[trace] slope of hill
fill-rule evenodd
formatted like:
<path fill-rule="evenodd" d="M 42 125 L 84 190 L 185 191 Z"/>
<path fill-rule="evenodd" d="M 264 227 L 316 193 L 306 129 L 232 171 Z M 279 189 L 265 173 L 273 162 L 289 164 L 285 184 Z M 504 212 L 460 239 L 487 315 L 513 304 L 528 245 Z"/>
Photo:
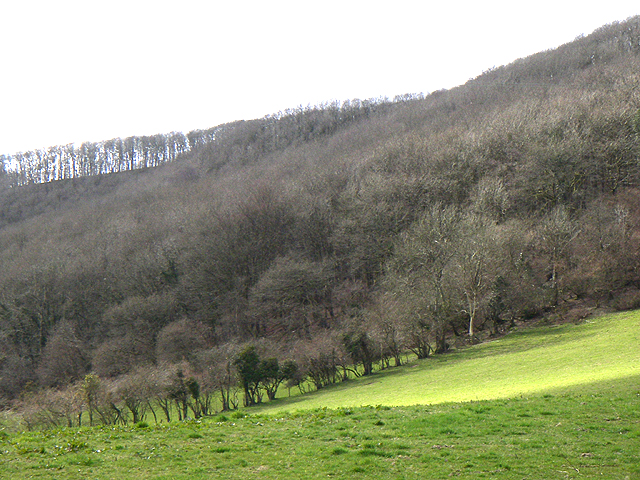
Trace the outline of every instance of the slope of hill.
<path fill-rule="evenodd" d="M 640 378 L 638 345 L 640 328 L 640 311 L 597 318 L 584 324 L 527 329 L 497 341 L 377 375 L 329 388 L 326 393 L 301 397 L 302 402 L 278 401 L 261 410 L 246 410 L 193 421 L 154 424 L 151 415 L 136 424 L 64 428 L 42 432 L 18 432 L 3 428 L 0 438 L 0 472 L 12 478 L 131 478 L 131 471 L 144 478 L 191 479 L 222 478 L 370 478 L 444 478 L 451 475 L 461 478 L 635 478 L 640 472 L 636 454 L 640 432 Z M 377 402 L 373 407 L 356 405 Z M 461 398 L 473 400 L 455 404 Z"/>
<path fill-rule="evenodd" d="M 579 325 L 570 324 L 523 329 L 514 332 L 500 339 L 395 369 L 386 370 L 369 377 L 362 377 L 305 395 L 287 398 L 285 393 L 277 402 L 266 404 L 258 411 L 275 415 L 285 412 L 323 408 L 349 408 L 374 405 L 395 406 L 422 405 L 503 399 L 592 390 L 594 385 L 621 382 L 640 389 L 640 311 L 598 317 Z"/>
<path fill-rule="evenodd" d="M 285 360 L 296 366 L 296 381 L 310 380 L 319 389 L 340 380 L 342 372 L 353 367 L 366 376 L 376 363 L 402 364 L 404 350 L 425 358 L 458 345 L 497 336 L 518 321 L 545 316 L 551 321 L 583 318 L 600 306 L 623 310 L 640 306 L 640 204 L 637 200 L 640 181 L 640 17 L 602 28 L 585 38 L 487 72 L 463 86 L 425 96 L 406 96 L 393 101 L 356 101 L 286 112 L 263 119 L 221 126 L 212 140 L 198 144 L 168 164 L 137 171 L 6 188 L 0 194 L 0 400 L 7 407 L 28 387 L 63 389 L 94 373 L 104 382 L 104 398 L 124 399 L 128 380 L 172 373 L 155 387 L 166 401 L 184 376 L 193 378 L 205 395 L 234 390 L 239 356 L 253 345 L 260 360 L 277 359 L 276 373 L 263 371 L 253 387 L 259 393 L 281 376 Z"/>

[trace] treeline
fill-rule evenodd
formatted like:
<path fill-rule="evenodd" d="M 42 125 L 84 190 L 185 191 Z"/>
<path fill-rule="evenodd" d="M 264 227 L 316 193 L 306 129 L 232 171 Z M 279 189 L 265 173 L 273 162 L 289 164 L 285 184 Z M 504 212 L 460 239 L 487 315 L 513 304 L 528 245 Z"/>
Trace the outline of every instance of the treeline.
<path fill-rule="evenodd" d="M 6 224 L 0 231 L 0 393 L 6 407 L 22 398 L 25 411 L 48 400 L 82 388 L 89 374 L 101 381 L 101 410 L 113 416 L 127 404 L 126 381 L 147 386 L 139 407 L 162 415 L 162 402 L 175 402 L 174 385 L 193 380 L 181 412 L 205 411 L 205 395 L 212 409 L 229 409 L 270 399 L 280 384 L 307 390 L 404 363 L 408 351 L 421 359 L 502 333 L 515 324 L 533 319 L 577 321 L 602 308 L 620 310 L 640 307 L 640 160 L 640 59 L 636 49 L 619 48 L 604 61 L 573 62 L 588 46 L 612 45 L 605 32 L 636 31 L 637 18 L 559 48 L 487 73 L 457 89 L 353 108 L 362 115 L 344 115 L 345 105 L 278 115 L 273 121 L 242 122 L 216 134 L 215 140 L 186 152 L 180 160 L 133 175 L 112 176 L 114 186 L 72 203 L 62 193 L 77 181 L 56 182 L 47 186 L 52 208 Z M 552 65 L 573 65 L 546 77 L 539 73 Z M 44 185 L 28 185 L 19 189 L 27 197 Z M 520 82 L 502 81 L 516 71 Z M 77 407 L 87 412 L 87 398 Z"/>
<path fill-rule="evenodd" d="M 70 144 L 0 156 L 2 163 L 9 178 L 9 185 L 17 186 L 96 175 L 106 174 L 156 166 L 174 160 L 179 155 L 192 148 L 191 138 L 195 142 L 206 136 L 203 130 L 185 135 L 178 132 L 148 136 L 119 138 L 98 142 L 84 142 L 78 147 L 74 144 Z"/>
<path fill-rule="evenodd" d="M 237 155 L 237 148 L 245 149 L 244 155 L 253 157 L 282 149 L 294 144 L 311 140 L 320 136 L 330 134 L 350 122 L 367 117 L 384 106 L 393 103 L 385 98 L 363 100 L 353 100 L 289 109 L 257 120 L 235 122 L 203 130 L 193 130 L 185 134 L 177 132 L 147 136 L 135 136 L 96 142 L 84 142 L 79 146 L 70 144 L 0 156 L 0 170 L 3 174 L 5 186 L 17 186 L 83 177 L 116 173 L 158 166 L 173 161 L 179 156 L 206 146 L 210 149 L 229 148 L 234 150 L 227 155 Z M 394 103 L 420 98 L 420 95 L 403 95 L 395 98 Z"/>
<path fill-rule="evenodd" d="M 255 348 L 251 346 L 241 350 L 237 348 L 218 353 L 226 354 L 219 360 L 226 361 L 223 369 L 197 368 L 187 362 L 159 367 L 143 366 L 117 378 L 102 378 L 94 374 L 87 374 L 80 380 L 62 389 L 28 390 L 24 392 L 20 401 L 21 418 L 25 426 L 30 429 L 43 427 L 78 426 L 86 425 L 139 423 L 152 417 L 156 423 L 187 420 L 211 415 L 217 411 L 226 411 L 237 408 L 240 404 L 240 395 L 244 392 L 244 406 L 250 406 L 261 402 L 264 394 L 272 401 L 279 386 L 286 380 L 295 383 L 297 367 L 292 361 L 281 366 L 275 358 L 261 359 Z M 202 365 L 212 359 L 202 358 Z"/>

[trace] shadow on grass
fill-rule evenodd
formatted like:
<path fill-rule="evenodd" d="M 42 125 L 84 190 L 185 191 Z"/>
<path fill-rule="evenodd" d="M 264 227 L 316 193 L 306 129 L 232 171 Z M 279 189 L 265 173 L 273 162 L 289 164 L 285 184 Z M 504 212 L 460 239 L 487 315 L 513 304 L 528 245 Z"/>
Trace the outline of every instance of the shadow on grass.
<path fill-rule="evenodd" d="M 330 392 L 334 394 L 350 390 L 355 387 L 364 388 L 368 385 L 389 378 L 398 378 L 418 374 L 427 370 L 436 371 L 442 368 L 448 368 L 457 363 L 464 363 L 485 358 L 511 355 L 528 351 L 543 350 L 549 348 L 563 348 L 582 343 L 588 343 L 593 338 L 596 345 L 595 338 L 603 331 L 617 328 L 616 317 L 604 317 L 577 325 L 570 324 L 557 326 L 538 327 L 516 331 L 496 340 L 424 359 L 411 362 L 400 367 L 393 367 L 378 371 L 369 376 L 352 379 L 345 382 L 330 385 L 318 390 L 289 397 L 283 397 L 251 410 L 257 412 L 267 412 L 272 408 L 280 409 L 289 407 L 296 409 L 305 402 Z M 351 395 L 357 395 L 359 390 L 352 390 Z"/>
<path fill-rule="evenodd" d="M 537 327 L 530 330 L 523 330 L 512 332 L 501 338 L 471 347 L 456 351 L 456 359 L 472 360 L 496 355 L 517 353 L 535 349 L 574 344 L 596 336 L 599 332 L 590 325 L 568 325 L 545 327 Z"/>

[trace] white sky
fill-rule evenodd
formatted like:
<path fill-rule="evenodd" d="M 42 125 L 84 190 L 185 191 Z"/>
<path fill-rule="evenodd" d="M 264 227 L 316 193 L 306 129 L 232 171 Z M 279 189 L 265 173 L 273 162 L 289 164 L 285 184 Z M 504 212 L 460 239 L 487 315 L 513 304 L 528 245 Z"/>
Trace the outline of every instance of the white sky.
<path fill-rule="evenodd" d="M 394 1 L 329 0 L 257 1 L 229 0 L 0 0 L 0 153 L 6 154 L 73 142 L 98 141 L 118 137 L 203 129 L 233 120 L 257 118 L 290 107 L 330 101 L 432 91 L 461 84 L 487 69 L 570 41 L 608 23 L 640 14 L 638 1 L 537 0 L 529 2 L 484 0 Z"/>

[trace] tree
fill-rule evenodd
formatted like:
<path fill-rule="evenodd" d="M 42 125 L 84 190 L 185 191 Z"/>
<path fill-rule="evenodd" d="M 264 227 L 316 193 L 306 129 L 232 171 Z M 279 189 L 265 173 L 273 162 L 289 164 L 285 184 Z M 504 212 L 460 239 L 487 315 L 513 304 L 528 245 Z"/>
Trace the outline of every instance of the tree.
<path fill-rule="evenodd" d="M 27 429 L 32 430 L 36 428 L 77 427 L 82 425 L 83 402 L 78 383 L 62 389 L 44 389 L 25 393 L 22 397 L 19 404 L 22 415 L 22 420 L 26 423 Z"/>
<path fill-rule="evenodd" d="M 153 410 L 151 399 L 152 400 L 155 388 L 152 374 L 153 370 L 147 367 L 140 367 L 125 375 L 121 376 L 115 380 L 112 387 L 118 399 L 130 413 L 132 422 L 135 424 L 143 420 L 145 415 L 148 410 Z M 122 418 L 125 423 L 127 418 L 122 411 Z M 115 403 L 111 406 L 118 411 L 118 409 Z M 155 411 L 152 415 L 156 416 Z"/>
<path fill-rule="evenodd" d="M 94 418 L 94 414 L 98 408 L 98 404 L 101 387 L 101 382 L 99 377 L 94 374 L 87 374 L 84 378 L 81 387 L 82 394 L 89 416 L 89 425 L 93 426 Z"/>
<path fill-rule="evenodd" d="M 552 293 L 551 306 L 558 306 L 560 289 L 558 277 L 562 259 L 568 251 L 569 246 L 581 232 L 576 222 L 571 218 L 567 209 L 560 205 L 544 218 L 538 229 L 541 249 L 548 257 L 550 271 L 548 276 L 548 280 Z"/>
<path fill-rule="evenodd" d="M 81 378 L 87 370 L 88 364 L 88 359 L 81 341 L 77 337 L 74 327 L 68 321 L 64 321 L 55 326 L 43 350 L 37 370 L 38 379 L 42 386 L 61 386 L 67 383 L 71 383 Z"/>
<path fill-rule="evenodd" d="M 112 306 L 103 313 L 101 324 L 107 333 L 107 339 L 95 350 L 93 360 L 93 368 L 100 376 L 107 377 L 126 373 L 138 365 L 153 363 L 156 359 L 156 334 L 175 319 L 177 312 L 177 308 L 172 295 L 151 295 L 147 297 L 131 296 L 127 298 L 121 303 Z M 172 329 L 168 329 L 163 346 L 170 340 Z M 177 328 L 178 332 L 185 329 Z"/>
<path fill-rule="evenodd" d="M 190 406 L 194 415 L 194 418 L 199 418 L 206 413 L 206 409 L 204 409 L 201 400 L 201 391 L 200 384 L 194 377 L 190 377 L 186 380 L 185 385 L 190 395 L 193 400 L 193 402 Z"/>
<path fill-rule="evenodd" d="M 332 240 L 340 275 L 365 282 L 367 286 L 373 286 L 383 273 L 383 265 L 393 251 L 394 237 L 406 227 L 412 219 L 414 209 L 398 203 L 394 197 L 403 194 L 393 190 L 393 181 L 389 186 L 385 180 L 376 175 L 370 174 L 361 179 L 354 180 L 353 190 L 343 194 L 341 214 L 332 235 Z"/>
<path fill-rule="evenodd" d="M 0 407 L 7 408 L 11 407 L 11 401 L 18 397 L 20 393 L 24 391 L 27 386 L 36 384 L 37 380 L 34 365 L 28 357 L 20 355 L 15 347 L 7 342 L 6 339 L 2 339 L 2 343 L 0 347 L 2 354 L 0 358 Z"/>
<path fill-rule="evenodd" d="M 120 338 L 113 338 L 104 342 L 93 351 L 92 366 L 95 372 L 102 377 L 115 377 L 129 372 L 137 366 L 153 364 L 154 358 L 154 346 L 153 337 L 145 336 L 137 336 L 129 333 Z"/>
<path fill-rule="evenodd" d="M 511 205 L 511 201 L 509 193 L 501 179 L 492 177 L 485 177 L 478 183 L 472 196 L 473 205 L 473 209 L 476 214 L 490 218 L 498 222 L 504 219 L 507 212 Z"/>
<path fill-rule="evenodd" d="M 284 362 L 281 368 L 281 375 L 283 380 L 287 380 L 287 384 L 289 387 L 296 384 L 300 385 L 299 384 L 301 380 L 300 370 L 297 363 L 293 360 L 288 360 Z"/>
<path fill-rule="evenodd" d="M 292 257 L 280 257 L 274 261 L 272 265 L 260 278 L 249 294 L 250 313 L 256 320 L 270 326 L 272 331 L 279 327 L 291 332 L 297 332 L 308 336 L 313 326 L 328 327 L 332 312 L 330 301 L 332 278 L 332 273 L 325 264 Z"/>
<path fill-rule="evenodd" d="M 501 316 L 507 309 L 506 305 L 507 293 L 509 285 L 503 276 L 499 275 L 493 279 L 490 289 L 490 295 L 487 304 L 487 319 L 489 322 L 491 335 L 494 336 L 498 334 L 498 324 L 502 321 Z"/>
<path fill-rule="evenodd" d="M 256 346 L 250 345 L 239 353 L 234 362 L 237 372 L 239 380 L 244 392 L 244 407 L 252 406 L 261 402 L 260 384 L 263 378 L 260 366 L 260 359 L 255 347 Z"/>
<path fill-rule="evenodd" d="M 299 367 L 296 377 L 297 384 L 302 392 L 304 380 L 309 379 L 316 389 L 320 389 L 330 384 L 336 383 L 340 379 L 339 368 L 343 367 L 343 379 L 347 378 L 348 369 L 351 365 L 344 348 L 340 333 L 335 331 L 317 333 L 310 339 L 300 340 L 294 344 L 290 354 Z"/>
<path fill-rule="evenodd" d="M 236 390 L 239 375 L 236 371 L 235 361 L 239 354 L 237 345 L 233 343 L 226 343 L 201 352 L 197 356 L 196 369 L 198 370 L 205 396 L 209 392 L 217 394 L 220 401 L 223 412 L 237 407 Z"/>
<path fill-rule="evenodd" d="M 393 258 L 389 265 L 388 279 L 397 301 L 404 302 L 414 310 L 410 314 L 419 323 L 428 322 L 430 332 L 435 338 L 435 351 L 439 353 L 447 350 L 446 329 L 453 317 L 453 308 L 447 283 L 449 279 L 448 272 L 459 247 L 458 243 L 461 215 L 457 208 L 436 204 L 423 215 L 405 234 L 401 235 Z"/>
<path fill-rule="evenodd" d="M 460 234 L 459 244 L 454 262 L 456 268 L 453 274 L 453 287 L 461 290 L 464 297 L 464 306 L 463 311 L 468 317 L 468 337 L 473 340 L 475 333 L 475 325 L 479 311 L 486 303 L 487 297 L 490 291 L 496 267 L 500 262 L 496 255 L 499 239 L 495 225 L 480 216 L 472 215 L 467 215 L 464 219 Z"/>
<path fill-rule="evenodd" d="M 285 379 L 277 358 L 268 358 L 260 361 L 259 368 L 261 379 L 261 384 L 266 392 L 268 400 L 274 400 L 279 386 Z"/>
<path fill-rule="evenodd" d="M 246 302 L 251 289 L 276 258 L 285 255 L 292 243 L 291 237 L 295 219 L 292 206 L 269 187 L 259 187 L 247 199 L 228 211 L 218 211 L 195 235 L 195 239 L 189 239 L 189 253 L 184 263 L 191 273 L 180 278 L 179 295 L 191 317 L 214 323 L 231 310 L 235 313 L 240 305 Z M 253 322 L 244 326 L 246 333 L 256 336 L 261 334 L 262 323 Z"/>
<path fill-rule="evenodd" d="M 393 311 L 393 299 L 387 294 L 382 294 L 373 305 L 367 309 L 367 320 L 364 326 L 373 339 L 375 344 L 379 346 L 380 352 L 380 356 L 384 362 L 389 363 L 389 358 L 393 358 L 396 366 L 402 366 L 402 354 L 408 347 L 408 343 L 407 332 L 403 330 L 402 322 L 396 311 Z"/>
<path fill-rule="evenodd" d="M 40 263 L 34 260 L 30 269 L 13 278 L 5 293 L 8 301 L 3 302 L 3 308 L 0 314 L 3 318 L 4 329 L 13 332 L 13 336 L 23 355 L 28 356 L 33 363 L 38 361 L 54 328 L 62 319 L 65 305 L 64 283 L 66 268 L 56 262 Z"/>
<path fill-rule="evenodd" d="M 637 240 L 632 225 L 637 217 L 634 212 L 635 194 L 631 192 L 627 194 L 621 192 L 613 199 L 602 198 L 590 203 L 576 220 L 579 226 L 580 234 L 570 245 L 570 254 L 581 261 L 572 262 L 570 270 L 564 273 L 563 287 L 569 290 L 579 298 L 595 298 L 599 302 L 612 300 L 620 289 L 633 283 L 637 277 Z"/>
<path fill-rule="evenodd" d="M 192 362 L 198 352 L 206 349 L 210 344 L 211 335 L 210 328 L 201 322 L 193 321 L 184 318 L 173 322 L 162 329 L 158 334 L 156 342 L 156 358 L 158 362 L 177 363 L 181 361 L 187 361 Z"/>
<path fill-rule="evenodd" d="M 373 373 L 373 363 L 379 358 L 376 354 L 376 349 L 374 344 L 367 332 L 359 330 L 354 330 L 344 334 L 343 339 L 344 345 L 347 352 L 351 358 L 355 366 L 361 364 L 363 367 L 363 375 L 366 376 Z"/>
<path fill-rule="evenodd" d="M 433 351 L 434 331 L 435 323 L 432 310 L 429 304 L 430 298 L 422 292 L 428 285 L 415 279 L 397 275 L 395 272 L 385 279 L 386 298 L 385 305 L 386 315 L 399 331 L 404 338 L 406 347 L 420 359 L 428 358 Z"/>
<path fill-rule="evenodd" d="M 179 367 L 172 377 L 168 393 L 170 398 L 174 401 L 178 411 L 179 421 L 186 420 L 188 416 L 189 400 L 190 392 L 188 388 L 183 370 Z"/>

